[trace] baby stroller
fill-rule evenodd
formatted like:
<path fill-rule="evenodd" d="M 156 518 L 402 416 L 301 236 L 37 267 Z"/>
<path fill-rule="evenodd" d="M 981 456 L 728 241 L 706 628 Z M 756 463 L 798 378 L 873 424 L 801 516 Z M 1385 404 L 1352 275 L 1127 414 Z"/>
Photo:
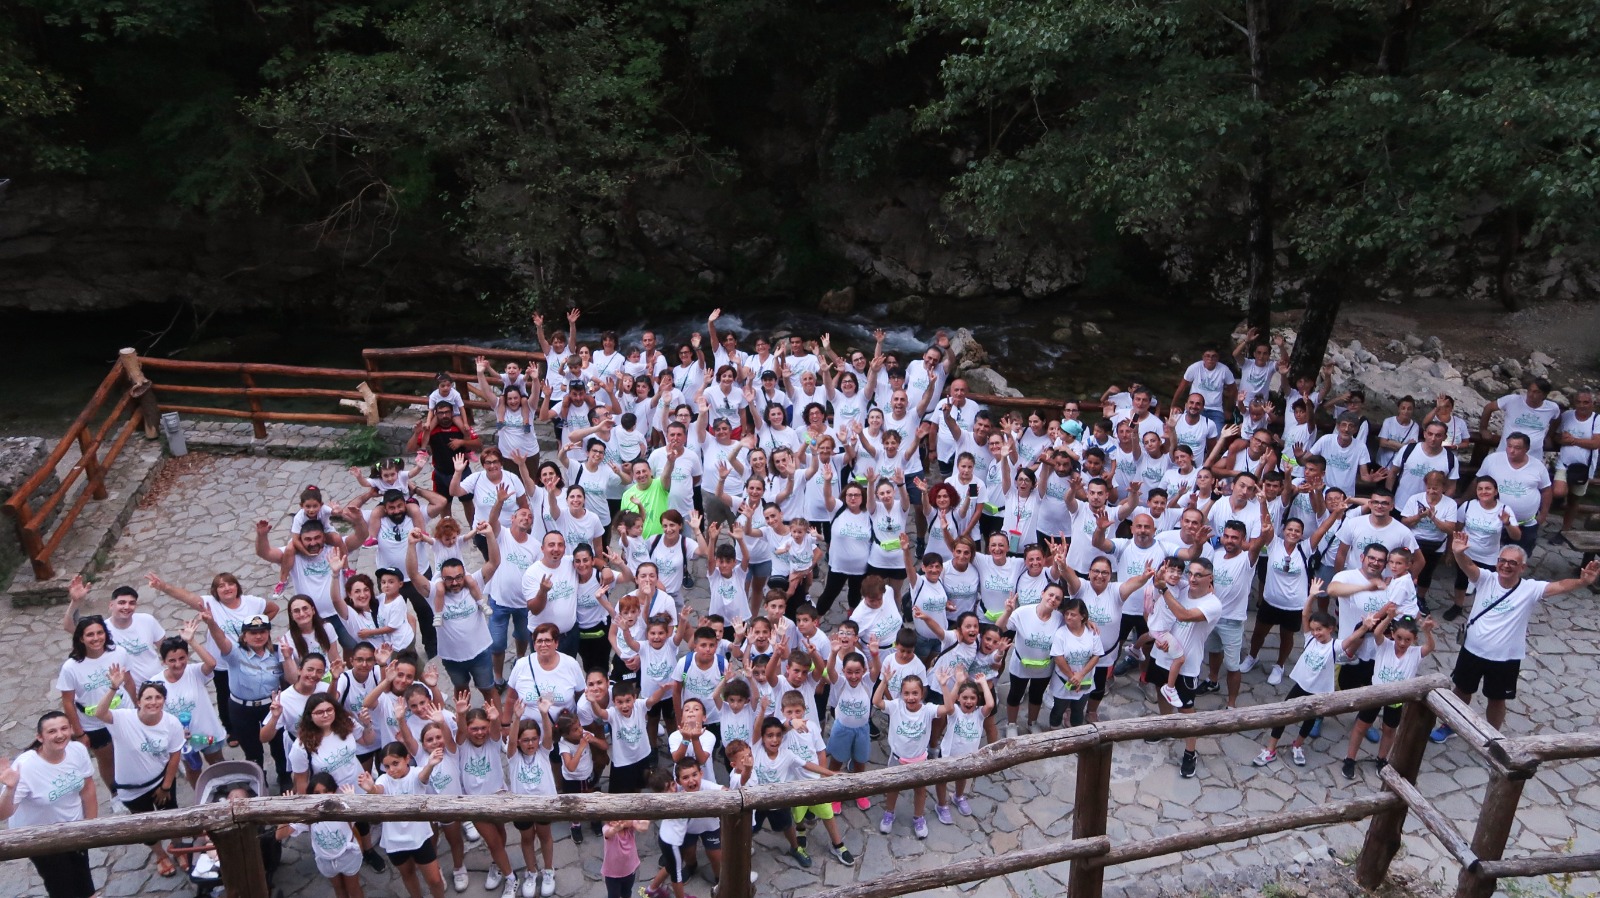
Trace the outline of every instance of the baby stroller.
<path fill-rule="evenodd" d="M 251 797 L 266 795 L 265 775 L 260 766 L 245 760 L 227 760 L 208 766 L 200 774 L 195 784 L 196 801 L 200 804 L 227 800 L 231 792 L 242 788 Z M 188 876 L 196 890 L 196 898 L 209 898 L 223 885 L 220 865 L 209 838 L 203 834 L 191 847 L 174 847 L 173 853 L 191 855 Z M 275 872 L 281 860 L 281 847 L 271 826 L 260 827 L 260 845 L 268 887 L 272 888 Z"/>

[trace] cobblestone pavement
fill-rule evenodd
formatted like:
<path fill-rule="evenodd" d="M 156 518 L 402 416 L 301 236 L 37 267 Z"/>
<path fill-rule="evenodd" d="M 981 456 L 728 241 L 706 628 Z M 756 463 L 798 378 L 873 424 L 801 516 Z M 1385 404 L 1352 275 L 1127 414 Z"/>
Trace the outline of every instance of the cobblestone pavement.
<path fill-rule="evenodd" d="M 249 592 L 266 596 L 275 581 L 275 570 L 252 555 L 253 521 L 266 517 L 281 543 L 302 487 L 320 483 L 337 500 L 355 492 L 348 473 L 338 463 L 235 456 L 199 456 L 159 501 L 137 510 L 111 556 L 94 597 L 102 603 L 114 584 L 142 585 L 147 570 L 196 590 L 220 570 L 233 570 Z M 1330 720 L 1309 747 L 1310 766 L 1251 767 L 1262 733 L 1200 740 L 1200 777 L 1178 778 L 1176 745 L 1123 744 L 1116 749 L 1109 836 L 1121 841 L 1186 831 L 1370 792 L 1380 783 L 1372 763 L 1363 763 L 1353 783 L 1337 773 L 1349 720 Z M 928 840 L 914 839 L 905 814 L 890 837 L 877 833 L 878 803 L 866 814 L 849 805 L 843 815 L 848 845 L 861 860 L 851 870 L 818 853 L 815 868 L 804 870 L 780 852 L 781 836 L 757 835 L 758 894 L 788 896 L 923 868 L 933 859 L 947 864 L 1034 846 L 1070 833 L 1075 761 L 1065 758 L 1037 762 L 973 784 L 973 818 L 956 817 L 953 827 L 933 822 Z M 1581 590 L 1547 604 L 1535 614 L 1521 688 L 1506 729 L 1514 734 L 1594 728 L 1600 707 L 1591 678 L 1600 649 L 1600 617 L 1594 594 Z M 13 675 L 0 681 L 0 701 L 9 712 L 0 726 L 0 749 L 11 755 L 28 743 L 36 715 L 59 705 L 52 683 L 70 642 L 59 626 L 60 609 L 15 609 L 0 601 L 0 660 Z M 1112 868 L 1107 880 L 1111 893 L 1150 894 L 1179 877 L 1194 883 L 1216 873 L 1354 853 L 1364 826 L 1347 824 L 1268 837 Z M 1549 851 L 1600 852 L 1600 761 L 1548 764 L 1527 787 L 1509 855 Z M 1488 773 L 1469 751 L 1456 741 L 1428 748 L 1418 787 L 1465 830 L 1475 821 Z M 93 851 L 97 879 L 110 897 L 188 890 L 183 879 L 157 877 L 144 847 L 135 846 Z M 600 839 L 592 837 L 579 847 L 560 834 L 555 852 L 560 897 L 600 894 Z M 960 888 L 980 898 L 1030 898 L 1064 891 L 1066 863 Z M 1413 816 L 1399 862 L 1422 879 L 1454 883 L 1455 867 Z M 302 839 L 289 843 L 277 883 L 286 896 L 330 896 Z M 41 895 L 43 888 L 26 861 L 0 863 L 0 895 Z M 1153 713 L 1154 703 L 1124 680 L 1103 709 L 1109 719 Z M 1569 575 L 1576 563 L 1573 551 L 1540 547 L 1536 575 L 1549 580 Z M 1245 675 L 1243 706 L 1280 699 L 1289 687 L 1267 687 L 1264 667 Z M 144 587 L 142 606 L 175 630 L 182 606 Z M 1423 669 L 1448 670 L 1456 650 L 1456 626 L 1447 625 L 1438 658 Z M 467 854 L 473 881 L 466 894 L 480 897 L 487 856 L 481 847 Z M 365 874 L 369 894 L 405 894 L 391 875 Z M 1569 894 L 1600 893 L 1600 879 L 1577 878 Z M 690 600 L 705 608 L 704 578 Z M 374 560 L 366 551 L 356 567 L 370 572 Z M 1206 696 L 1201 709 L 1220 707 L 1220 697 Z M 699 882 L 688 890 L 706 895 L 710 886 Z M 655 867 L 651 850 L 642 873 Z"/>

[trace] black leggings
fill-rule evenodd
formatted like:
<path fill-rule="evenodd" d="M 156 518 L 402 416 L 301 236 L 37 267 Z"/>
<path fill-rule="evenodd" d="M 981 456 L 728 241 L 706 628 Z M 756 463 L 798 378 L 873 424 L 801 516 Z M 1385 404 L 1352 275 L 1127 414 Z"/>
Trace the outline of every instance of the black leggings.
<path fill-rule="evenodd" d="M 636 874 L 630 874 L 623 877 L 604 877 L 607 898 L 628 898 L 632 895 L 636 879 Z"/>
<path fill-rule="evenodd" d="M 1074 727 L 1083 725 L 1086 721 L 1088 697 L 1074 699 L 1056 699 L 1052 707 L 1049 718 L 1049 724 L 1051 728 L 1059 728 L 1070 709 L 1070 726 Z"/>
<path fill-rule="evenodd" d="M 276 768 L 279 782 L 288 782 L 290 777 L 290 769 L 286 759 L 283 731 L 276 733 L 268 746 L 264 747 L 259 737 L 260 727 L 271 711 L 270 704 L 265 703 L 255 706 L 246 706 L 236 701 L 230 701 L 230 717 L 233 722 L 235 736 L 246 759 L 262 767 L 265 774 L 264 760 L 265 752 L 269 749 Z"/>
<path fill-rule="evenodd" d="M 1007 706 L 1014 708 L 1019 707 L 1026 692 L 1029 704 L 1036 706 L 1042 704 L 1043 697 L 1050 679 L 1048 674 L 1040 677 L 1028 678 L 1012 676 L 1008 687 L 1007 696 Z"/>
<path fill-rule="evenodd" d="M 581 664 L 585 672 L 598 671 L 609 672 L 611 665 L 611 646 L 607 636 L 610 624 L 609 619 L 598 627 L 598 635 L 591 636 L 580 627 L 578 653 Z"/>
<path fill-rule="evenodd" d="M 1424 566 L 1417 579 L 1418 593 L 1425 593 L 1431 585 L 1435 571 L 1444 554 L 1444 544 L 1419 542 L 1419 549 L 1424 558 Z"/>
<path fill-rule="evenodd" d="M 847 601 L 849 609 L 854 610 L 861 600 L 861 585 L 865 574 L 847 574 L 830 570 L 822 593 L 815 604 L 820 615 L 825 616 L 831 608 L 842 589 L 848 585 Z"/>
<path fill-rule="evenodd" d="M 1320 718 L 1314 717 L 1300 723 L 1299 730 L 1299 737 L 1302 741 L 1309 738 L 1312 730 Z M 1296 683 L 1288 695 L 1286 701 L 1306 696 L 1311 695 Z M 1280 739 L 1287 727 L 1281 725 L 1274 728 L 1271 732 L 1272 739 Z"/>

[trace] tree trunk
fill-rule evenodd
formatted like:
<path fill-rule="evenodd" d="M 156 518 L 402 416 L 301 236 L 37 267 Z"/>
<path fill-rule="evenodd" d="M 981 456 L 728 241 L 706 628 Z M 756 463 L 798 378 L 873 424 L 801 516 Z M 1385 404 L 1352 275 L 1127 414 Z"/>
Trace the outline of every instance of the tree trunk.
<path fill-rule="evenodd" d="M 1305 316 L 1294 345 L 1290 363 L 1290 379 L 1316 376 L 1323 362 L 1342 302 L 1342 292 L 1330 277 L 1320 276 L 1309 281 L 1306 286 L 1307 291 Z"/>
<path fill-rule="evenodd" d="M 1258 135 L 1252 142 L 1247 179 L 1246 215 L 1248 226 L 1247 249 L 1248 263 L 1248 327 L 1257 331 L 1261 341 L 1270 341 L 1271 315 L 1275 261 L 1272 225 L 1272 172 L 1270 166 L 1270 124 L 1263 122 Z M 1265 106 L 1265 89 L 1269 73 L 1267 49 L 1270 28 L 1268 0 L 1246 0 L 1246 25 L 1250 66 L 1252 98 Z"/>
<path fill-rule="evenodd" d="M 1378 62 L 1378 69 L 1385 76 L 1396 77 L 1404 73 L 1409 63 L 1411 40 L 1420 22 L 1423 10 L 1430 4 L 1430 0 L 1398 0 L 1387 19 L 1385 35 Z"/>
<path fill-rule="evenodd" d="M 1497 295 L 1506 311 L 1517 311 L 1520 307 L 1520 302 L 1511 282 L 1511 269 L 1521 245 L 1520 219 L 1516 209 L 1506 209 L 1501 220 L 1501 230 L 1500 253 L 1495 266 L 1495 282 Z"/>

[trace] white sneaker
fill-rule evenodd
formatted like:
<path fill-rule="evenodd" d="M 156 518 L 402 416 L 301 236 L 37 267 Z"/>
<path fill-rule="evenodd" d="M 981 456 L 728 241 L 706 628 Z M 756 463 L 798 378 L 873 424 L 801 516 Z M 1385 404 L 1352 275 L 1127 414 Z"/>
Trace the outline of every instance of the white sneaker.
<path fill-rule="evenodd" d="M 501 898 L 518 898 L 517 884 L 515 873 L 507 877 L 504 883 L 504 887 L 501 893 Z"/>
<path fill-rule="evenodd" d="M 1163 685 L 1160 689 L 1160 693 L 1162 697 L 1170 706 L 1177 707 L 1181 706 L 1181 697 L 1178 691 L 1172 685 Z"/>
<path fill-rule="evenodd" d="M 1280 665 L 1274 665 L 1268 677 L 1267 681 L 1268 685 L 1275 686 L 1280 684 L 1284 676 L 1284 668 Z"/>
<path fill-rule="evenodd" d="M 544 898 L 554 898 L 556 891 L 556 877 L 553 870 L 547 868 L 542 871 L 540 875 L 540 892 Z"/>
<path fill-rule="evenodd" d="M 492 863 L 491 863 L 486 874 L 484 888 L 488 891 L 492 892 L 504 882 L 506 878 L 504 874 Z"/>
<path fill-rule="evenodd" d="M 453 887 L 455 892 L 460 893 L 467 891 L 469 883 L 469 878 L 468 873 L 465 868 L 454 870 L 452 880 Z"/>
<path fill-rule="evenodd" d="M 1016 738 L 1018 735 L 1018 726 L 1014 723 L 1009 723 L 1006 727 L 1005 736 L 1007 738 Z"/>
<path fill-rule="evenodd" d="M 1263 748 L 1253 761 L 1253 766 L 1260 767 L 1265 767 L 1277 760 L 1277 754 L 1275 750 Z"/>
<path fill-rule="evenodd" d="M 1246 656 L 1241 663 L 1240 668 L 1240 673 L 1248 673 L 1256 667 L 1257 663 L 1257 659 L 1253 656 Z"/>
<path fill-rule="evenodd" d="M 466 841 L 475 843 L 481 841 L 481 836 L 478 831 L 473 822 L 469 821 L 464 823 L 464 836 Z"/>
<path fill-rule="evenodd" d="M 520 890 L 521 898 L 539 898 L 540 893 L 539 886 L 539 879 L 537 871 L 525 871 L 522 880 Z"/>

